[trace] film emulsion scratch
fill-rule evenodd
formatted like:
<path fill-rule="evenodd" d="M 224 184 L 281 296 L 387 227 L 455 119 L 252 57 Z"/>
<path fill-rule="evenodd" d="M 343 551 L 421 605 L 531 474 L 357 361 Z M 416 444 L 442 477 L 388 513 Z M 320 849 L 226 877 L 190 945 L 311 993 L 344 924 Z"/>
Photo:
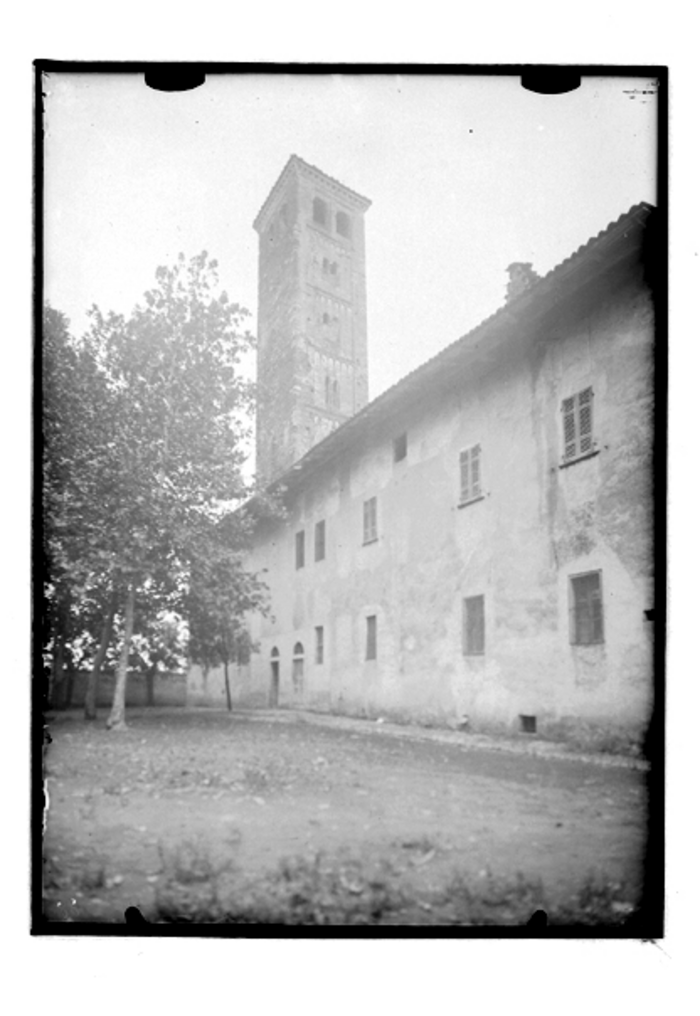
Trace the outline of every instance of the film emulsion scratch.
<path fill-rule="evenodd" d="M 42 728 L 42 825 L 34 931 L 145 934 L 317 934 L 319 928 L 379 934 L 659 937 L 663 932 L 662 778 L 663 770 L 663 485 L 652 469 L 663 420 L 665 208 L 657 201 L 657 111 L 664 70 L 588 75 L 575 68 L 529 68 L 519 75 L 216 73 L 164 65 L 120 76 L 48 68 L 39 79 L 45 95 L 45 275 L 41 309 L 42 555 L 37 708 Z"/>

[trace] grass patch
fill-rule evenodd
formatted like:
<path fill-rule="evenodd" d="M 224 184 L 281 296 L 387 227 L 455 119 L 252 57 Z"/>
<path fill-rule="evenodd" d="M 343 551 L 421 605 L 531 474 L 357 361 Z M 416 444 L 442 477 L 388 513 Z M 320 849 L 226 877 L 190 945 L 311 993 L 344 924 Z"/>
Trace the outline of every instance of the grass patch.
<path fill-rule="evenodd" d="M 229 858 L 219 861 L 213 861 L 206 843 L 199 839 L 185 841 L 171 849 L 159 844 L 158 851 L 161 861 L 161 877 L 156 892 L 155 914 L 156 920 L 172 923 L 218 923 L 223 919 L 224 911 L 221 901 L 221 880 L 234 869 L 233 860 Z"/>
<path fill-rule="evenodd" d="M 272 872 L 252 882 L 236 877 L 223 893 L 222 877 L 232 871 L 231 864 L 213 864 L 202 845 L 186 845 L 168 857 L 163 884 L 158 890 L 152 921 L 169 923 L 286 925 L 291 926 L 398 926 L 525 927 L 537 911 L 545 911 L 549 926 L 623 927 L 636 913 L 624 886 L 592 875 L 583 881 L 571 898 L 559 901 L 549 898 L 542 881 L 519 874 L 510 879 L 489 873 L 477 878 L 458 872 L 439 889 L 417 891 L 388 860 L 374 863 L 349 856 L 328 856 L 319 851 L 312 857 L 287 858 Z"/>

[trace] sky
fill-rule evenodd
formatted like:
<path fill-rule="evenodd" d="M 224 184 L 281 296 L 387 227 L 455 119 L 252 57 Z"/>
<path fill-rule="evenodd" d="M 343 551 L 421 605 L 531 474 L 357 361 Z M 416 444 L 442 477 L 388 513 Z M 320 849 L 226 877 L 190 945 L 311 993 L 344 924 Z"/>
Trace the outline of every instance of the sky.
<path fill-rule="evenodd" d="M 222 281 L 230 297 L 250 310 L 249 326 L 254 333 L 257 298 L 257 237 L 251 222 L 293 152 L 373 201 L 365 217 L 370 399 L 376 396 L 486 318 L 504 302 L 507 264 L 527 260 L 542 275 L 638 201 L 656 202 L 656 102 L 652 79 L 621 77 L 585 77 L 579 90 L 561 95 L 538 95 L 522 88 L 518 77 L 450 75 L 210 75 L 204 86 L 187 93 L 155 92 L 136 74 L 51 73 L 45 81 L 45 297 L 69 317 L 74 334 L 86 329 L 88 306 L 128 313 L 152 282 L 158 265 L 205 250 L 219 261 Z"/>

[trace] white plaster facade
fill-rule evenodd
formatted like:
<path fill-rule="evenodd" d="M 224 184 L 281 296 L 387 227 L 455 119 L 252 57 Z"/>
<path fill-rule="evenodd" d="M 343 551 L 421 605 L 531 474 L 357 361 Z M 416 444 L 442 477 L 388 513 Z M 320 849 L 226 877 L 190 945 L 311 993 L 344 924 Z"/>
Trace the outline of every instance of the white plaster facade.
<path fill-rule="evenodd" d="M 271 587 L 271 616 L 250 618 L 251 634 L 260 647 L 248 666 L 232 670 L 234 700 L 242 704 L 277 704 L 362 715 L 451 724 L 468 715 L 473 726 L 522 728 L 522 717 L 534 717 L 539 730 L 580 722 L 642 730 L 649 716 L 653 694 L 653 625 L 645 612 L 654 610 L 652 480 L 654 365 L 654 307 L 640 256 L 654 210 L 638 206 L 469 334 L 389 391 L 316 446 L 284 478 L 288 519 L 260 523 L 250 561 Z M 602 603 L 602 639 L 575 645 L 571 577 L 598 573 Z M 564 461 L 563 400 L 590 388 L 593 392 L 593 447 L 587 455 Z M 460 453 L 480 445 L 480 497 L 460 504 Z M 483 653 L 465 653 L 464 599 L 483 596 Z M 222 675 L 210 672 L 205 693 L 202 674 L 195 668 L 190 674 L 190 701 L 225 702 Z M 377 540 L 363 541 L 363 504 L 376 497 Z M 303 682 L 294 686 L 292 657 L 299 642 L 304 647 Z M 314 561 L 314 531 L 318 522 L 325 522 L 325 556 Z M 376 617 L 376 659 L 367 659 L 367 617 Z M 305 565 L 297 567 L 295 538 L 305 532 Z M 394 439 L 406 433 L 406 457 L 395 462 Z M 317 627 L 323 629 L 323 661 L 316 662 Z M 278 692 L 271 685 L 273 652 L 277 654 Z"/>

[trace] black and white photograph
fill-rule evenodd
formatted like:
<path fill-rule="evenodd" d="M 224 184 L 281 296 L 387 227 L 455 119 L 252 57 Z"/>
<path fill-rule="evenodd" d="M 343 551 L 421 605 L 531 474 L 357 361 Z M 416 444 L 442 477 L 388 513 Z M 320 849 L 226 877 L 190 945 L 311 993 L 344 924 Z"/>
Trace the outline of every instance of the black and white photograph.
<path fill-rule="evenodd" d="M 663 938 L 666 313 L 666 73 L 664 67 L 395 67 L 74 64 L 36 61 L 37 118 L 34 608 L 34 724 L 42 744 L 35 779 L 33 930 L 36 934 L 269 935 Z"/>

